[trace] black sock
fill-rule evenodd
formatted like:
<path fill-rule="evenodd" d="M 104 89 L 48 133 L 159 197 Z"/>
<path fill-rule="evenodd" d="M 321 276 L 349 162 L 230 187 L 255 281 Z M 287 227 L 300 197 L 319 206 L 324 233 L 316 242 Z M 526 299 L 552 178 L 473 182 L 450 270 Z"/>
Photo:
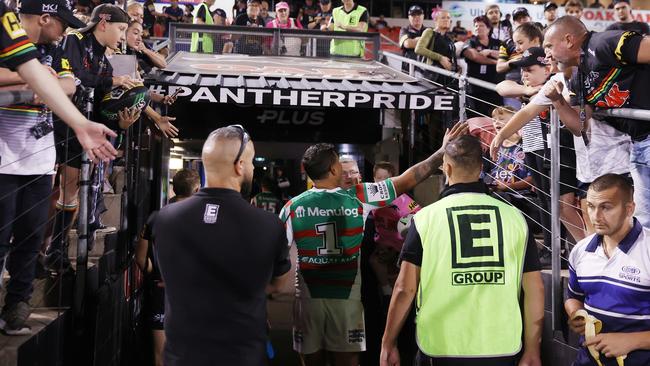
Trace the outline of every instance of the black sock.
<path fill-rule="evenodd" d="M 57 250 L 61 251 L 64 247 L 64 242 L 67 248 L 67 238 L 75 213 L 76 209 L 70 210 L 65 210 L 57 208 L 55 215 L 54 227 L 52 233 L 52 239 L 50 245 L 47 250 L 47 255 Z"/>

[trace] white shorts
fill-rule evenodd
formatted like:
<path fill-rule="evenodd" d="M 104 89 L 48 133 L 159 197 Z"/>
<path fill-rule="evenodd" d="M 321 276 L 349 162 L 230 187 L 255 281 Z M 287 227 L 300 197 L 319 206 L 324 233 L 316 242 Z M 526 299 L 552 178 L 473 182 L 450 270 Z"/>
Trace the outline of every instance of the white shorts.
<path fill-rule="evenodd" d="M 294 307 L 293 346 L 295 351 L 304 354 L 311 354 L 321 350 L 333 352 L 362 352 L 366 350 L 366 340 L 363 307 L 360 300 L 335 299 L 295 299 Z"/>

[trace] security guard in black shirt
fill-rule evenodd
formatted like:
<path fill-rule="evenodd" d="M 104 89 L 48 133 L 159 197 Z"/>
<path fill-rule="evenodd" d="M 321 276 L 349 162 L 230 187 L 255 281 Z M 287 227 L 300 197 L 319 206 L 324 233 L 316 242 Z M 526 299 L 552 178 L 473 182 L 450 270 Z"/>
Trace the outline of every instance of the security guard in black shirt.
<path fill-rule="evenodd" d="M 253 366 L 266 365 L 265 343 L 267 336 L 266 291 L 274 292 L 282 285 L 291 266 L 284 226 L 276 215 L 252 206 L 241 196 L 250 193 L 254 170 L 253 161 L 255 150 L 248 134 L 241 126 L 235 125 L 217 129 L 209 135 L 203 147 L 202 158 L 206 174 L 206 187 L 191 197 L 161 209 L 154 225 L 155 249 L 166 291 L 165 328 L 167 339 L 164 352 L 164 365 L 169 366 L 191 365 L 196 366 L 228 365 Z"/>
<path fill-rule="evenodd" d="M 424 20 L 424 13 L 422 8 L 418 5 L 414 5 L 409 8 L 408 14 L 409 24 L 410 25 L 402 27 L 400 31 L 399 42 L 404 57 L 414 59 L 418 58 L 415 52 L 415 48 L 422 34 L 426 28 L 423 24 Z"/>

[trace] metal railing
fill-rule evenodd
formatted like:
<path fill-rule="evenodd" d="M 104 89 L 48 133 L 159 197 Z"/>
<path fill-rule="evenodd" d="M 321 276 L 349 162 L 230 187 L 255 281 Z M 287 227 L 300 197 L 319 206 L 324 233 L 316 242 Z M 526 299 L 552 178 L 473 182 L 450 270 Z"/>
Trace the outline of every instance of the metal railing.
<path fill-rule="evenodd" d="M 274 56 L 283 55 L 309 57 L 327 57 L 336 56 L 330 54 L 330 41 L 356 41 L 363 42 L 367 51 L 366 57 L 373 60 L 379 60 L 381 42 L 380 33 L 323 31 L 317 30 L 269 28 L 234 26 L 222 26 L 201 24 L 169 23 L 170 52 L 174 52 L 184 50 L 189 52 L 191 43 L 192 34 L 207 34 L 220 46 L 229 42 L 233 44 L 229 52 L 224 52 L 225 48 L 217 46 L 211 53 L 229 53 L 252 54 L 238 49 L 238 42 L 259 43 L 261 52 L 255 52 L 254 55 L 265 55 Z M 300 49 L 298 53 L 292 52 L 287 53 L 287 48 L 291 47 L 285 40 L 292 40 Z M 201 44 L 203 36 L 198 39 Z"/>
<path fill-rule="evenodd" d="M 550 175 L 550 190 L 551 204 L 550 208 L 551 220 L 551 261 L 552 283 L 551 295 L 552 313 L 552 329 L 555 338 L 564 340 L 563 332 L 564 320 L 564 314 L 563 293 L 561 273 L 561 253 L 562 245 L 560 211 L 560 163 L 551 164 Z M 446 89 L 459 95 L 459 121 L 465 121 L 467 113 L 466 99 L 468 85 L 475 85 L 496 92 L 496 84 L 448 71 L 438 67 L 428 65 L 418 61 L 388 52 L 381 52 L 382 56 L 389 60 L 408 64 L 409 75 L 416 76 L 416 69 L 432 71 L 441 75 L 457 79 L 460 87 L 456 90 L 446 87 Z M 650 121 L 650 110 L 620 108 L 616 109 L 598 110 L 594 112 L 594 116 L 603 118 L 612 117 L 633 119 L 641 121 Z M 550 137 L 549 146 L 552 162 L 560 162 L 560 124 L 558 112 L 551 105 L 550 110 Z"/>

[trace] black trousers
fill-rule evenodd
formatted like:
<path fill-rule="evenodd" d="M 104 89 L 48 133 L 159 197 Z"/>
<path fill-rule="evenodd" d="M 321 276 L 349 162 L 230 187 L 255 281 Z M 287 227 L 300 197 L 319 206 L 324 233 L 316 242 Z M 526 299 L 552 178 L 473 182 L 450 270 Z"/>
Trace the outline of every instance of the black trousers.
<path fill-rule="evenodd" d="M 7 259 L 7 268 L 10 278 L 5 299 L 5 305 L 12 305 L 21 301 L 28 301 L 33 291 L 32 283 L 35 276 L 35 268 L 39 250 L 42 244 L 45 230 L 52 189 L 52 176 L 48 175 L 39 176 L 29 175 L 25 176 L 0 174 L 0 267 L 1 269 L 6 255 Z"/>

